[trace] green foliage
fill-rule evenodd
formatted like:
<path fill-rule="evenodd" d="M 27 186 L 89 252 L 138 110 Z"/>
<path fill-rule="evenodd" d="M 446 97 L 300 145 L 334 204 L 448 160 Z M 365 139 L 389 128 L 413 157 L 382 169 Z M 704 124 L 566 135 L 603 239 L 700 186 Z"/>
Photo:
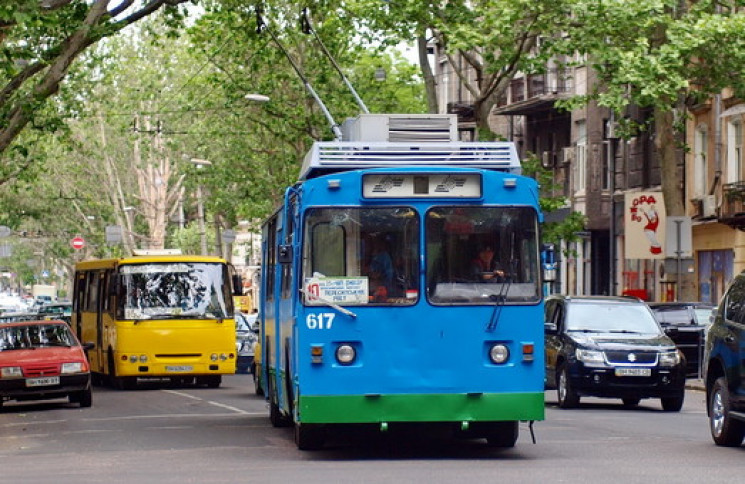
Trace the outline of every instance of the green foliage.
<path fill-rule="evenodd" d="M 568 202 L 564 196 L 551 196 L 558 186 L 555 182 L 552 172 L 543 168 L 538 157 L 529 152 L 522 162 L 523 174 L 533 178 L 538 182 L 540 195 L 539 204 L 541 209 L 544 214 L 552 212 L 568 206 Z M 542 243 L 555 243 L 558 247 L 560 242 L 564 240 L 567 244 L 580 240 L 578 233 L 584 230 L 587 219 L 581 212 L 573 211 L 562 221 L 544 223 L 542 229 Z"/>

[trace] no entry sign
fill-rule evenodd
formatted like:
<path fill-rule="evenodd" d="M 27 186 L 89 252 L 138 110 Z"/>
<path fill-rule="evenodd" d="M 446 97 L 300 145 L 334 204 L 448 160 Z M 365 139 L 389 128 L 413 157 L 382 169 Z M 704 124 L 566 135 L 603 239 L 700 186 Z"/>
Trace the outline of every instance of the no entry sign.
<path fill-rule="evenodd" d="M 71 240 L 71 245 L 74 249 L 79 250 L 85 247 L 85 242 L 83 238 L 81 237 L 76 237 Z"/>

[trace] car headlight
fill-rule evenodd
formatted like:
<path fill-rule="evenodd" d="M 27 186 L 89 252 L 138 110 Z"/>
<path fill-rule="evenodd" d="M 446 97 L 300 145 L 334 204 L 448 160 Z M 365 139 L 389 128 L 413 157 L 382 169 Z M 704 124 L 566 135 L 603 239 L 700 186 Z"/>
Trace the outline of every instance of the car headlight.
<path fill-rule="evenodd" d="M 63 363 L 61 367 L 61 373 L 64 374 L 79 373 L 84 371 L 83 363 L 79 362 L 69 362 L 67 363 Z"/>
<path fill-rule="evenodd" d="M 22 378 L 23 376 L 22 371 L 20 367 L 2 367 L 0 370 L 0 378 Z"/>
<path fill-rule="evenodd" d="M 682 360 L 681 355 L 679 350 L 663 352 L 659 353 L 659 365 L 667 367 L 677 366 Z"/>
<path fill-rule="evenodd" d="M 594 350 L 590 350 L 581 348 L 576 348 L 576 359 L 586 364 L 596 365 L 600 365 L 604 364 L 604 356 L 603 352 Z"/>

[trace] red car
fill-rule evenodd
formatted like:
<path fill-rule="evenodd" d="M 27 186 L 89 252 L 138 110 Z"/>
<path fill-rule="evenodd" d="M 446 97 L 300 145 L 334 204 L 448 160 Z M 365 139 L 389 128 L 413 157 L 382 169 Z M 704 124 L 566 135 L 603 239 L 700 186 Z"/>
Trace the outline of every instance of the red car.
<path fill-rule="evenodd" d="M 85 351 L 91 348 L 92 344 L 82 346 L 65 322 L 54 320 L 52 321 L 26 321 L 0 324 L 0 406 L 7 400 L 38 400 L 65 397 L 72 403 L 79 403 L 81 407 L 90 407 L 92 403 L 92 395 L 90 369 Z"/>

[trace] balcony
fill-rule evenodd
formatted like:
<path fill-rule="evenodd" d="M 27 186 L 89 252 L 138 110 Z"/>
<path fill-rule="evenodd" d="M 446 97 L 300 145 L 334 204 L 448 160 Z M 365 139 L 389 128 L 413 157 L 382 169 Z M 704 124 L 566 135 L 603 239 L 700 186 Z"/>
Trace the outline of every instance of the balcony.
<path fill-rule="evenodd" d="M 513 79 L 510 84 L 507 96 L 500 97 L 494 112 L 501 115 L 526 115 L 552 109 L 555 101 L 561 99 L 570 98 L 572 90 L 571 78 L 567 69 L 551 69 L 545 73 L 531 75 Z"/>
<path fill-rule="evenodd" d="M 745 180 L 722 185 L 722 202 L 719 217 L 719 222 L 741 230 L 745 230 Z"/>
<path fill-rule="evenodd" d="M 453 102 L 447 103 L 447 114 L 456 114 L 458 117 L 458 121 L 462 123 L 465 122 L 474 122 L 475 120 L 474 105 L 470 103 L 460 102 Z"/>

